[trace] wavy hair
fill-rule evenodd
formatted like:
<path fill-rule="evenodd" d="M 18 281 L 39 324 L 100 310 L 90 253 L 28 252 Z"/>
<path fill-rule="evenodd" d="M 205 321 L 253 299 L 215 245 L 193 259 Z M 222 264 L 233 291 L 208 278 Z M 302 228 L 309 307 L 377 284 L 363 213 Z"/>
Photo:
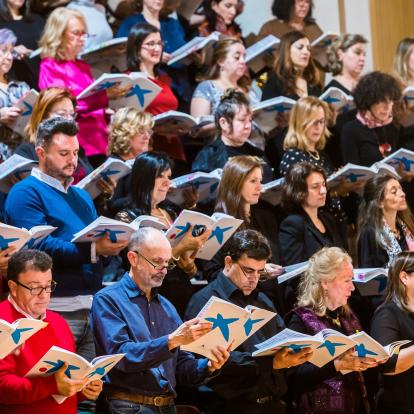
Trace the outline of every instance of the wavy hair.
<path fill-rule="evenodd" d="M 236 218 L 248 221 L 248 217 L 246 217 L 245 204 L 241 194 L 242 188 L 249 175 L 258 167 L 262 172 L 263 161 L 257 157 L 251 156 L 236 156 L 229 159 L 224 166 L 222 175 L 218 189 L 218 193 L 216 202 L 215 211 L 222 212 L 230 215 Z M 241 228 L 246 227 L 243 224 Z"/>
<path fill-rule="evenodd" d="M 348 253 L 338 247 L 325 247 L 320 250 L 311 256 L 308 269 L 301 279 L 298 290 L 298 306 L 312 309 L 317 315 L 322 316 L 326 315 L 327 308 L 325 300 L 324 290 L 322 286 L 322 282 L 327 282 L 335 280 L 336 276 L 336 270 L 345 262 L 352 264 L 352 260 Z M 343 307 L 344 312 L 349 312 L 348 304 Z"/>
<path fill-rule="evenodd" d="M 274 0 L 272 6 L 272 14 L 279 19 L 288 22 L 290 21 L 294 12 L 295 0 Z M 309 25 L 311 24 L 315 24 L 315 20 L 312 16 L 313 3 L 311 1 L 308 13 L 304 20 L 305 23 Z"/>
<path fill-rule="evenodd" d="M 298 149 L 304 151 L 307 149 L 306 143 L 307 141 L 306 133 L 313 123 L 317 109 L 322 108 L 325 116 L 325 126 L 320 138 L 316 145 L 316 149 L 320 150 L 324 149 L 330 133 L 327 127 L 327 123 L 331 114 L 328 104 L 318 98 L 312 96 L 308 96 L 298 100 L 296 104 L 293 107 L 289 120 L 289 128 L 283 144 L 284 150 L 291 149 Z"/>
<path fill-rule="evenodd" d="M 64 7 L 58 7 L 52 11 L 47 20 L 39 44 L 41 51 L 41 57 L 44 58 L 49 57 L 58 60 L 64 60 L 63 40 L 64 34 L 71 18 L 77 19 L 82 22 L 86 30 L 87 26 L 85 19 L 81 13 L 75 10 L 68 9 Z"/>
<path fill-rule="evenodd" d="M 410 71 L 408 64 L 409 59 L 414 50 L 414 37 L 408 37 L 401 40 L 398 45 L 394 59 L 394 72 L 402 82 L 405 86 L 406 85 L 413 80 L 414 76 Z"/>

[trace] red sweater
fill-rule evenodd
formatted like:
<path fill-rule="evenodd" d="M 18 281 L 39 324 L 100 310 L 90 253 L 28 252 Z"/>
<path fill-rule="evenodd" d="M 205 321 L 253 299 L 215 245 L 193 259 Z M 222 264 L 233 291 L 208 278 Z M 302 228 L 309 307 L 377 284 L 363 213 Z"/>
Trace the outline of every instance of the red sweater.
<path fill-rule="evenodd" d="M 47 327 L 39 331 L 25 342 L 19 356 L 9 355 L 0 361 L 0 414 L 7 414 L 53 414 L 76 414 L 77 400 L 76 396 L 67 399 L 60 405 L 50 396 L 57 393 L 57 388 L 54 376 L 42 378 L 25 378 L 24 376 L 53 345 L 58 346 L 73 352 L 75 351 L 74 339 L 67 323 L 60 315 L 48 310 L 44 321 L 48 323 Z M 0 318 L 9 322 L 25 317 L 15 310 L 8 300 L 0 302 Z"/>

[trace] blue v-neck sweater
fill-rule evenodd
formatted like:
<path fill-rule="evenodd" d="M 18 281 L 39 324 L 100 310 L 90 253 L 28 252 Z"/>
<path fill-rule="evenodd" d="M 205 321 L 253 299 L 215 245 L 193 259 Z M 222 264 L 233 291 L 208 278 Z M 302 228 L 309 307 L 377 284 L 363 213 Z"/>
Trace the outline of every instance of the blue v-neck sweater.
<path fill-rule="evenodd" d="M 97 218 L 96 210 L 88 193 L 81 189 L 71 186 L 66 193 L 60 191 L 32 176 L 28 177 L 14 185 L 7 198 L 5 208 L 5 217 L 6 223 L 17 227 L 29 229 L 35 226 L 46 225 L 57 227 L 55 231 L 36 245 L 37 249 L 47 252 L 53 258 L 53 275 L 58 284 L 54 295 L 63 297 L 84 294 L 93 294 L 101 287 L 102 277 L 102 265 L 99 261 L 96 265 L 91 265 L 91 243 L 74 243 L 70 242 L 76 232 L 81 230 Z"/>

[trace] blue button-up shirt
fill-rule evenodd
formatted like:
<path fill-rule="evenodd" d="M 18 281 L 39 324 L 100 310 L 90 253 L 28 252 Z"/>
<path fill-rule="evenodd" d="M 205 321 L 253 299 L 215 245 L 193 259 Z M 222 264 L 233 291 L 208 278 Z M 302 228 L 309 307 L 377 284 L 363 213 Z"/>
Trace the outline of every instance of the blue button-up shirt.
<path fill-rule="evenodd" d="M 125 353 L 125 357 L 110 371 L 104 380 L 113 388 L 127 392 L 151 396 L 169 394 L 175 396 L 176 378 L 180 383 L 189 384 L 199 384 L 209 375 L 207 359 L 197 359 L 190 353 L 176 349 L 169 351 L 168 346 L 168 335 L 179 327 L 182 322 L 174 306 L 165 298 L 154 291 L 149 301 L 127 272 L 119 282 L 102 290 L 95 295 L 91 311 L 91 320 L 95 341 L 97 355 Z"/>

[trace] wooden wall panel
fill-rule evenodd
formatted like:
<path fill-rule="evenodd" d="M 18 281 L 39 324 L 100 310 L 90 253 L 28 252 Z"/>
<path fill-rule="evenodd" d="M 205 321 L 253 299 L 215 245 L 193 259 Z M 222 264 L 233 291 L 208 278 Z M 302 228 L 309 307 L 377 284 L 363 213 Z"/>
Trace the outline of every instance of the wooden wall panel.
<path fill-rule="evenodd" d="M 370 0 L 371 27 L 372 37 L 373 65 L 375 69 L 388 72 L 392 71 L 394 54 L 399 41 L 405 37 L 414 37 L 414 0 Z"/>

